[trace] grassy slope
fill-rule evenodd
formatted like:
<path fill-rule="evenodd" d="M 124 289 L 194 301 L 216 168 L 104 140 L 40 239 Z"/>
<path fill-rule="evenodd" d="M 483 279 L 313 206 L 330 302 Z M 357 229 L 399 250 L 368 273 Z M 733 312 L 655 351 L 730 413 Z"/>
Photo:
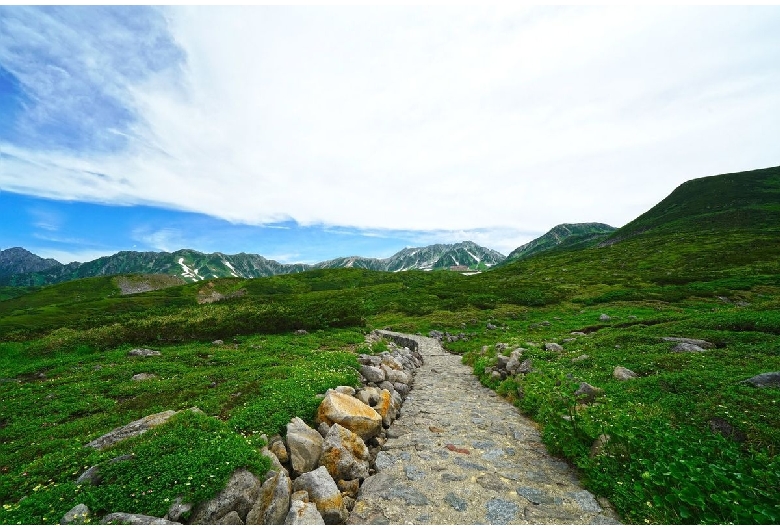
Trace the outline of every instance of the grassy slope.
<path fill-rule="evenodd" d="M 469 340 L 453 343 L 489 385 L 496 387 L 541 423 L 548 446 L 581 468 L 588 487 L 612 499 L 628 522 L 678 523 L 717 522 L 780 522 L 777 455 L 780 424 L 775 413 L 780 391 L 738 385 L 740 380 L 763 371 L 776 371 L 780 340 L 780 237 L 777 220 L 778 169 L 711 178 L 716 192 L 709 193 L 704 179 L 682 186 L 666 200 L 617 233 L 624 238 L 609 246 L 570 252 L 548 252 L 471 278 L 448 272 L 393 274 L 351 269 L 318 271 L 256 280 L 227 279 L 120 297 L 111 279 L 92 279 L 58 285 L 0 303 L 0 339 L 4 341 L 1 377 L 23 381 L 2 384 L 1 434 L 4 444 L 0 492 L 6 505 L 3 522 L 41 522 L 42 512 L 52 518 L 80 495 L 68 481 L 85 465 L 108 457 L 80 449 L 86 438 L 156 410 L 196 405 L 228 423 L 205 426 L 193 420 L 182 428 L 221 433 L 225 439 L 285 421 L 269 412 L 291 403 L 284 416 L 311 410 L 314 388 L 298 394 L 297 370 L 316 381 L 349 366 L 351 357 L 336 355 L 332 368 L 306 361 L 315 351 L 352 349 L 360 334 L 346 335 L 335 328 L 387 326 L 406 331 L 426 332 L 432 328 L 471 333 Z M 496 351 L 480 354 L 484 345 L 562 342 L 575 329 L 591 333 L 566 345 L 564 355 L 547 353 L 537 346 L 528 347 L 538 372 L 499 384 L 484 377 L 484 369 Z M 692 336 L 715 342 L 718 347 L 703 354 L 672 354 L 660 336 Z M 603 388 L 606 395 L 589 408 L 575 407 L 572 393 L 581 379 Z M 160 360 L 130 360 L 123 354 L 128 347 L 161 345 L 167 354 Z M 727 421 L 747 437 L 743 444 L 710 433 L 711 419 Z M 590 445 L 600 433 L 613 437 L 605 457 L 590 458 Z M 643 376 L 627 384 L 613 381 L 611 371 L 619 363 Z M 322 329 L 300 351 L 289 331 L 299 328 Z M 133 385 L 126 380 L 140 367 L 160 373 L 161 379 Z M 213 304 L 197 304 L 199 295 L 215 291 L 236 296 Z M 211 347 L 206 340 L 240 338 L 238 350 Z M 112 494 L 92 492 L 95 506 L 114 507 Z M 280 402 L 265 401 L 262 384 L 276 384 Z M 614 317 L 606 323 L 597 318 L 602 312 Z M 572 362 L 579 355 L 589 355 L 585 362 Z M 234 452 L 248 458 L 239 443 Z"/>

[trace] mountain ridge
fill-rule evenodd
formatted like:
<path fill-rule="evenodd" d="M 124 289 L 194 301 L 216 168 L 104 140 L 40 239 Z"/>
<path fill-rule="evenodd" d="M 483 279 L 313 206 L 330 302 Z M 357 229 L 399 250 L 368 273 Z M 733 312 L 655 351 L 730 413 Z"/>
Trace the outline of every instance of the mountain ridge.
<path fill-rule="evenodd" d="M 328 268 L 359 268 L 389 272 L 396 272 L 404 270 L 435 270 L 459 267 L 474 271 L 485 270 L 503 261 L 506 256 L 467 240 L 460 243 L 431 245 L 423 247 L 406 248 L 387 258 L 367 258 L 356 256 L 327 260 L 313 264 L 283 264 L 256 254 L 240 253 L 231 255 L 220 252 L 206 253 L 184 248 L 174 252 L 153 252 L 123 251 L 84 263 L 76 262 L 62 264 L 53 259 L 45 260 L 20 247 L 15 247 L 28 254 L 17 251 L 12 255 L 23 255 L 39 266 L 21 268 L 13 264 L 9 254 L 8 264 L 0 269 L 0 285 L 21 286 L 36 286 L 49 285 L 75 279 L 130 273 L 155 274 L 167 274 L 180 277 L 187 281 L 200 281 L 208 279 L 227 277 L 256 278 Z M 45 268 L 39 265 L 43 262 L 56 264 Z"/>

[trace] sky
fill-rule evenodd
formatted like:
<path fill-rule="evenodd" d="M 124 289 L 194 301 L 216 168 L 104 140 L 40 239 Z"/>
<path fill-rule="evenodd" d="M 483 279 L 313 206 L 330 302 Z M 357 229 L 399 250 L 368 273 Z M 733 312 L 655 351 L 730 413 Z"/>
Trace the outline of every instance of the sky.
<path fill-rule="evenodd" d="M 780 7 L 519 7 L 303 7 L 281 6 L 198 7 L 0 6 L 0 249 L 18 246 L 63 262 L 86 261 L 123 250 L 252 252 L 287 263 L 311 263 L 341 256 L 387 257 L 402 248 L 469 240 L 506 254 L 560 223 L 601 222 L 620 227 L 650 208 L 687 179 L 780 165 Z"/>

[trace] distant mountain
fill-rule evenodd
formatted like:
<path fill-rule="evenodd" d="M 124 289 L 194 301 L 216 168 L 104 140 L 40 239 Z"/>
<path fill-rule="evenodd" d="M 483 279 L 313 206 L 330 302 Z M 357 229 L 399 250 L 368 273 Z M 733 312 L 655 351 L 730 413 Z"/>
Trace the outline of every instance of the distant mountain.
<path fill-rule="evenodd" d="M 479 246 L 472 242 L 464 242 L 456 244 L 405 249 L 386 259 L 354 257 L 333 259 L 312 265 L 302 264 L 282 264 L 258 255 L 242 253 L 233 255 L 218 253 L 207 254 L 188 249 L 172 252 L 143 252 L 125 251 L 85 263 L 60 264 L 54 260 L 45 260 L 23 249 L 9 256 L 7 268 L 11 272 L 0 283 L 13 286 L 36 286 L 53 284 L 75 279 L 130 273 L 174 275 L 190 282 L 226 277 L 258 278 L 317 269 L 341 268 L 350 267 L 382 271 L 423 270 L 446 269 L 454 267 L 471 270 L 485 270 L 503 261 L 504 256 L 498 252 Z M 25 259 L 17 265 L 11 257 L 17 255 Z M 38 269 L 30 269 L 28 263 L 39 263 Z M 45 261 L 49 267 L 39 266 Z"/>
<path fill-rule="evenodd" d="M 355 257 L 334 259 L 316 264 L 312 268 L 342 268 L 347 267 L 362 268 L 381 271 L 394 272 L 409 270 L 439 270 L 454 267 L 472 270 L 485 270 L 503 261 L 505 256 L 493 250 L 478 245 L 469 241 L 455 244 L 437 244 L 424 247 L 406 248 L 388 258 L 383 259 Z"/>
<path fill-rule="evenodd" d="M 543 235 L 519 247 L 510 253 L 505 262 L 508 263 L 529 257 L 542 252 L 554 249 L 559 250 L 575 250 L 594 246 L 604 239 L 607 235 L 615 232 L 616 228 L 602 223 L 576 223 L 572 224 L 559 224 Z"/>
<path fill-rule="evenodd" d="M 17 274 L 32 273 L 37 272 L 61 265 L 59 262 L 53 259 L 44 259 L 20 247 L 15 247 L 2 250 L 0 250 L 0 278 L 8 277 Z"/>

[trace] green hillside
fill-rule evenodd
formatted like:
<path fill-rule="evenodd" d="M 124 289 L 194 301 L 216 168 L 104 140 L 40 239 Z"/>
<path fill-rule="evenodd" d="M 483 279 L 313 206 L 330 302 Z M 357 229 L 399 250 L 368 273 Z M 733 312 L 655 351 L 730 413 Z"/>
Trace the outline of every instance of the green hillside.
<path fill-rule="evenodd" d="M 615 231 L 614 227 L 600 223 L 577 223 L 557 225 L 545 234 L 518 248 L 511 252 L 507 257 L 504 264 L 527 258 L 545 251 L 556 250 L 560 251 L 569 250 L 579 250 L 594 246 L 603 240 L 609 234 Z"/>
<path fill-rule="evenodd" d="M 219 438 L 233 461 L 262 468 L 254 451 L 260 433 L 275 434 L 293 414 L 309 419 L 325 384 L 352 384 L 353 351 L 368 351 L 361 334 L 378 327 L 423 334 L 435 329 L 449 335 L 444 347 L 461 354 L 481 380 L 539 422 L 547 448 L 579 468 L 584 486 L 611 501 L 628 524 L 778 524 L 780 518 L 780 421 L 776 413 L 780 387 L 759 388 L 743 382 L 756 374 L 780 371 L 780 223 L 778 218 L 780 168 L 697 179 L 681 186 L 655 207 L 610 236 L 607 244 L 545 251 L 471 277 L 448 271 L 390 273 L 353 268 L 317 270 L 258 279 L 224 278 L 122 295 L 123 276 L 85 279 L 39 289 L 0 302 L 0 495 L 3 499 L 2 524 L 51 524 L 79 501 L 103 513 L 116 509 L 164 513 L 165 491 L 128 506 L 126 492 L 136 487 L 131 470 L 107 486 L 76 487 L 72 480 L 86 467 L 128 452 L 163 453 L 153 436 L 104 456 L 82 446 L 92 438 L 148 413 L 197 406 L 212 417 L 205 423 L 189 417 L 176 426 L 204 448 Z M 507 355 L 519 346 L 534 369 L 504 380 L 491 374 L 500 350 Z M 190 446 L 165 462 L 195 470 L 210 465 L 187 455 L 205 455 Z M 664 336 L 706 340 L 710 345 L 700 351 L 678 351 Z M 574 393 L 584 381 L 604 391 L 589 402 L 578 400 Z M 132 347 L 160 348 L 162 356 L 141 360 L 126 355 Z M 224 470 L 212 477 L 197 475 L 205 492 L 218 491 Z M 612 376 L 617 365 L 632 370 L 637 377 L 623 382 Z M 140 371 L 157 374 L 157 379 L 135 384 L 129 378 Z M 591 450 L 601 436 L 610 438 L 602 450 Z M 187 489 L 182 494 L 194 498 L 201 494 Z"/>

